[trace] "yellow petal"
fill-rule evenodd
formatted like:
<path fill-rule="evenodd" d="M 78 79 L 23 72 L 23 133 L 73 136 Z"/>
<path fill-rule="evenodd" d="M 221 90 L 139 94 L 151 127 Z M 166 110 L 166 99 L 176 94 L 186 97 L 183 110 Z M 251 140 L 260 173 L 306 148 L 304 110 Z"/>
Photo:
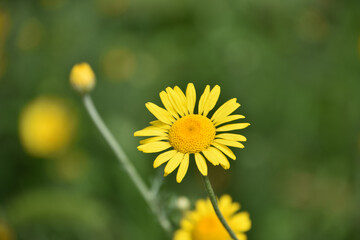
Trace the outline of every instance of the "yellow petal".
<path fill-rule="evenodd" d="M 202 175 L 205 176 L 207 176 L 208 170 L 205 158 L 199 153 L 195 153 L 195 160 L 197 167 Z"/>
<path fill-rule="evenodd" d="M 206 214 L 208 211 L 208 205 L 206 201 L 202 199 L 198 200 L 197 200 L 195 204 L 196 211 L 200 213 L 201 214 Z"/>
<path fill-rule="evenodd" d="M 193 227 L 193 222 L 187 218 L 183 218 L 180 223 L 181 228 L 184 230 L 191 230 Z"/>
<path fill-rule="evenodd" d="M 164 176 L 166 176 L 172 172 L 178 167 L 182 160 L 185 154 L 178 152 L 169 160 L 169 161 L 166 166 L 164 170 Z"/>
<path fill-rule="evenodd" d="M 245 141 L 247 140 L 245 136 L 237 134 L 228 133 L 224 133 L 222 134 L 218 134 L 214 137 L 224 139 L 226 140 L 237 141 Z"/>
<path fill-rule="evenodd" d="M 229 146 L 234 147 L 240 148 L 244 148 L 244 145 L 238 142 L 229 140 L 221 139 L 215 139 L 214 142 Z"/>
<path fill-rule="evenodd" d="M 177 230 L 174 234 L 174 236 L 173 240 L 191 240 L 192 238 L 188 231 L 181 230 Z"/>
<path fill-rule="evenodd" d="M 186 174 L 187 170 L 188 170 L 189 162 L 189 154 L 185 154 L 185 155 L 182 160 L 177 173 L 176 180 L 179 184 L 180 183 Z"/>
<path fill-rule="evenodd" d="M 230 115 L 224 118 L 220 121 L 219 121 L 215 123 L 214 121 L 214 125 L 216 126 L 229 122 L 240 119 L 244 119 L 246 117 L 242 115 Z"/>
<path fill-rule="evenodd" d="M 211 86 L 207 85 L 201 97 L 200 98 L 198 108 L 198 114 L 202 114 L 204 110 L 205 103 L 207 99 L 210 92 L 210 87 Z"/>
<path fill-rule="evenodd" d="M 168 137 L 166 136 L 158 136 L 149 138 L 146 139 L 140 140 L 140 144 L 144 144 L 152 142 L 155 142 L 163 140 L 168 140 Z"/>
<path fill-rule="evenodd" d="M 154 161 L 153 166 L 155 168 L 159 167 L 160 165 L 166 162 L 170 159 L 175 155 L 177 151 L 175 150 L 172 150 L 162 153 L 159 155 L 157 157 Z"/>
<path fill-rule="evenodd" d="M 245 232 L 249 230 L 250 230 L 251 226 L 251 221 L 248 212 L 240 212 L 231 218 L 230 223 L 232 227 L 233 225 L 235 229 L 233 230 L 238 231 Z"/>
<path fill-rule="evenodd" d="M 185 113 L 182 106 L 181 101 L 178 95 L 172 88 L 169 87 L 165 89 L 168 95 L 169 99 L 169 100 L 174 108 L 177 112 L 178 113 L 182 116 L 186 115 L 185 114 Z"/>
<path fill-rule="evenodd" d="M 156 121 L 151 121 L 150 124 L 154 126 L 162 129 L 169 130 L 171 127 L 171 125 L 165 123 L 159 120 L 154 120 Z"/>
<path fill-rule="evenodd" d="M 187 104 L 187 100 L 185 95 L 181 89 L 177 86 L 176 87 L 175 85 L 174 90 L 177 94 L 180 100 L 181 106 L 183 110 L 186 113 L 184 114 L 188 114 Z"/>
<path fill-rule="evenodd" d="M 194 109 L 196 102 L 196 91 L 194 86 L 193 83 L 189 83 L 187 86 L 186 93 L 187 103 L 187 107 L 189 111 L 190 114 L 192 114 L 194 113 Z"/>
<path fill-rule="evenodd" d="M 223 211 L 231 206 L 232 202 L 232 199 L 230 195 L 226 194 L 225 194 L 221 196 L 218 202 L 219 207 L 221 211 Z"/>
<path fill-rule="evenodd" d="M 213 156 L 217 159 L 220 164 L 224 169 L 228 169 L 230 168 L 230 164 L 228 160 L 224 154 L 219 150 L 218 149 L 213 147 L 209 147 L 208 149 L 210 150 Z"/>
<path fill-rule="evenodd" d="M 238 99 L 234 98 L 226 102 L 221 106 L 218 109 L 213 115 L 211 119 L 214 123 L 218 122 L 222 120 L 233 112 L 239 107 L 240 107 L 240 104 L 235 101 Z"/>
<path fill-rule="evenodd" d="M 231 149 L 224 145 L 216 142 L 213 142 L 212 145 L 213 146 L 217 148 L 229 157 L 234 160 L 236 159 L 236 157 L 234 153 L 233 153 Z"/>
<path fill-rule="evenodd" d="M 150 153 L 159 152 L 167 149 L 171 147 L 170 143 L 168 142 L 164 142 L 158 141 L 160 142 L 153 142 L 141 145 L 137 147 L 139 151 L 145 152 L 146 153 Z"/>
<path fill-rule="evenodd" d="M 135 131 L 134 136 L 168 136 L 168 133 L 163 129 L 157 127 L 151 126 L 150 126 L 136 132 Z"/>
<path fill-rule="evenodd" d="M 179 118 L 179 117 L 176 110 L 170 101 L 169 98 L 168 94 L 164 91 L 163 91 L 161 92 L 160 93 L 160 98 L 163 104 L 168 111 L 177 119 Z"/>
<path fill-rule="evenodd" d="M 217 84 L 211 91 L 205 103 L 204 104 L 204 111 L 203 115 L 206 116 L 215 106 L 217 102 L 220 95 L 220 88 Z"/>
<path fill-rule="evenodd" d="M 241 233 L 237 233 L 235 234 L 238 240 L 247 240 L 248 239 L 246 235 L 247 234 Z"/>
<path fill-rule="evenodd" d="M 225 216 L 233 216 L 240 208 L 240 204 L 236 202 L 232 202 L 232 200 L 230 196 L 228 195 L 223 195 L 219 201 L 219 207 L 222 212 Z"/>
<path fill-rule="evenodd" d="M 230 124 L 222 126 L 216 129 L 217 132 L 220 132 L 229 131 L 243 129 L 249 126 L 251 124 L 249 123 L 236 123 L 234 124 Z"/>
<path fill-rule="evenodd" d="M 149 102 L 145 104 L 145 105 L 150 112 L 158 119 L 163 122 L 168 124 L 172 124 L 175 120 L 171 114 L 166 110 L 160 107 L 153 103 Z"/>
<path fill-rule="evenodd" d="M 207 160 L 211 162 L 214 166 L 219 165 L 219 162 L 215 155 L 213 153 L 211 149 L 209 148 L 206 149 L 202 151 L 202 152 L 207 159 Z"/>

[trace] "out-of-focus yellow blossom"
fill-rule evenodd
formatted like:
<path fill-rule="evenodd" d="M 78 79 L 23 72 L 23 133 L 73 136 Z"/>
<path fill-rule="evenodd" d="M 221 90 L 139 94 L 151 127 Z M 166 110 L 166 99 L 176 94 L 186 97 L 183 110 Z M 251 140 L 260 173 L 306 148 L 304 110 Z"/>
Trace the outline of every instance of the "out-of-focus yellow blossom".
<path fill-rule="evenodd" d="M 136 66 L 136 60 L 135 56 L 131 51 L 124 49 L 118 48 L 114 48 L 107 52 L 104 56 L 102 62 L 104 71 L 108 79 L 112 81 L 121 81 L 128 80 L 133 74 L 135 70 Z"/>
<path fill-rule="evenodd" d="M 13 240 L 15 239 L 14 235 L 12 231 L 7 224 L 6 224 L 0 220 L 0 240 Z"/>
<path fill-rule="evenodd" d="M 81 63 L 73 66 L 73 67 L 70 74 L 70 82 L 71 84 L 75 89 L 81 93 L 87 93 L 91 91 L 94 88 L 95 84 L 95 75 L 91 67 L 88 63 Z"/>
<path fill-rule="evenodd" d="M 0 10 L 0 49 L 4 46 L 9 30 L 10 25 L 10 21 L 9 14 L 5 11 L 1 9 Z"/>
<path fill-rule="evenodd" d="M 40 44 L 42 40 L 44 32 L 44 28 L 43 24 L 37 19 L 33 18 L 25 21 L 20 29 L 17 40 L 17 45 L 21 50 L 26 51 L 32 50 Z"/>
<path fill-rule="evenodd" d="M 328 21 L 326 17 L 322 12 L 315 10 L 307 10 L 302 13 L 299 19 L 298 32 L 299 36 L 304 40 L 313 43 L 319 42 L 323 40 L 328 35 L 329 31 L 329 25 Z"/>
<path fill-rule="evenodd" d="M 78 151 L 73 151 L 65 154 L 61 156 L 54 161 L 58 177 L 66 181 L 73 181 L 80 178 L 80 177 L 84 175 L 88 166 L 88 157 L 84 152 Z"/>
<path fill-rule="evenodd" d="M 230 236 L 216 215 L 209 199 L 205 200 L 200 199 L 196 203 L 196 210 L 188 212 L 181 222 L 181 228 L 174 233 L 174 240 L 231 240 Z M 223 195 L 219 200 L 219 207 L 229 225 L 233 230 L 239 240 L 246 240 L 248 237 L 243 233 L 251 229 L 251 221 L 247 212 L 237 212 L 240 208 L 240 204 L 232 201 L 231 197 L 228 195 Z"/>
<path fill-rule="evenodd" d="M 37 157 L 46 157 L 56 153 L 66 148 L 70 141 L 73 134 L 74 126 L 74 118 L 64 101 L 56 98 L 47 97 L 41 96 L 29 103 L 22 111 L 20 115 L 19 128 L 20 139 L 25 150 L 30 154 Z"/>
<path fill-rule="evenodd" d="M 64 0 L 41 0 L 41 3 L 44 8 L 49 9 L 55 9 L 60 7 L 63 6 L 66 1 Z"/>
<path fill-rule="evenodd" d="M 6 43 L 10 27 L 10 19 L 9 15 L 5 10 L 1 9 L 0 10 L 0 78 L 3 76 L 6 71 L 6 69 L 7 63 L 6 65 L 5 43 Z"/>
<path fill-rule="evenodd" d="M 98 9 L 105 15 L 107 16 L 114 17 L 118 16 L 125 12 L 129 7 L 129 0 L 97 0 L 96 3 L 98 7 L 96 8 Z"/>

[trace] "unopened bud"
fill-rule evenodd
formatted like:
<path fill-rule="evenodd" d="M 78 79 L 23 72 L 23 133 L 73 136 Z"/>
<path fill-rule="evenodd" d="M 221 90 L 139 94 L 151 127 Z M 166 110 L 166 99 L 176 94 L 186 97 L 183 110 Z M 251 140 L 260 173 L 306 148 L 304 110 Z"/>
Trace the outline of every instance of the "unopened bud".
<path fill-rule="evenodd" d="M 95 75 L 92 69 L 88 63 L 81 63 L 73 66 L 73 67 L 70 74 L 70 82 L 73 87 L 82 94 L 90 92 L 94 87 L 95 85 Z"/>
<path fill-rule="evenodd" d="M 190 202 L 188 198 L 184 196 L 180 196 L 179 198 L 178 196 L 177 203 L 176 202 L 178 209 L 182 211 L 186 211 L 189 210 L 190 206 Z"/>

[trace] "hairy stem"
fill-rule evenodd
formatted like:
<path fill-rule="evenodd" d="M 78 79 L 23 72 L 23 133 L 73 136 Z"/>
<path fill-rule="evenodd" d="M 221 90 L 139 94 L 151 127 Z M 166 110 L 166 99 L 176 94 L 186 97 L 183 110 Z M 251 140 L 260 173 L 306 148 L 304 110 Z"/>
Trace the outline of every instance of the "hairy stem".
<path fill-rule="evenodd" d="M 238 240 L 238 239 L 235 234 L 226 221 L 219 208 L 215 194 L 212 187 L 209 179 L 208 176 L 203 176 L 203 179 L 205 187 L 211 202 L 215 212 L 220 221 L 229 234 L 234 240 Z"/>
<path fill-rule="evenodd" d="M 103 121 L 98 112 L 90 96 L 88 95 L 83 95 L 83 100 L 85 107 L 94 123 L 100 132 L 115 154 L 118 160 L 128 174 L 130 178 L 133 182 L 152 211 L 158 220 L 163 229 L 169 234 L 172 232 L 172 228 L 170 222 L 159 208 L 159 204 L 157 202 L 156 196 L 153 195 L 147 186 L 134 167 L 122 148 L 113 136 Z"/>

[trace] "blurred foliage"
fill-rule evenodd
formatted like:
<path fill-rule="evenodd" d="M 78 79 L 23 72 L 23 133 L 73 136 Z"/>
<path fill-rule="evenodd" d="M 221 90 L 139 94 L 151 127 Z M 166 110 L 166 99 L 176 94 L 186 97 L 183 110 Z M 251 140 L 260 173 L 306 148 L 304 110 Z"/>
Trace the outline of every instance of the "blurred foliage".
<path fill-rule="evenodd" d="M 235 1 L 93 0 L 1 0 L 0 8 L 0 239 L 167 239 L 144 202 L 89 119 L 77 94 L 70 88 L 68 78 L 71 67 L 78 62 L 88 61 L 96 72 L 98 81 L 93 96 L 101 114 L 144 178 L 150 183 L 161 174 L 162 169 L 151 169 L 154 156 L 136 151 L 137 141 L 133 136 L 133 132 L 146 126 L 153 118 L 143 105 L 148 101 L 160 104 L 158 93 L 166 87 L 178 85 L 183 89 L 188 82 L 193 82 L 200 93 L 206 84 L 218 84 L 223 88 L 218 105 L 235 96 L 242 105 L 238 113 L 245 115 L 252 126 L 242 132 L 248 139 L 245 150 L 235 150 L 237 159 L 228 171 L 210 167 L 210 176 L 218 195 L 227 193 L 250 214 L 253 226 L 247 234 L 250 239 L 278 239 L 351 240 L 360 238 L 360 124 L 360 0 Z M 20 114 L 26 105 L 43 95 L 61 98 L 69 104 L 78 123 L 68 147 L 56 153 L 39 158 L 28 154 L 21 145 L 19 129 Z M 165 178 L 161 189 L 163 204 L 177 226 L 180 213 L 175 204 L 177 196 L 185 195 L 193 202 L 206 196 L 195 165 L 191 162 L 189 172 L 181 184 L 175 183 L 175 173 Z"/>

